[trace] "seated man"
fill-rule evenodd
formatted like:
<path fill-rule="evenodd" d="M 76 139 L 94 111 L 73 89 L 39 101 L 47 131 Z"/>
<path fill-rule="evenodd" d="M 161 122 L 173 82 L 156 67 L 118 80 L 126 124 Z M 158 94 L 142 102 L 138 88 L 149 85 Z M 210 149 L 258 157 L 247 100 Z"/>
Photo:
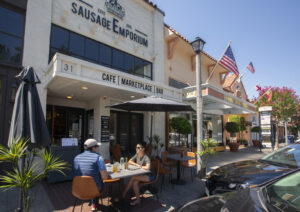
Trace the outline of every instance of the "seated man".
<path fill-rule="evenodd" d="M 77 176 L 92 176 L 94 179 L 100 191 L 102 188 L 102 181 L 105 180 L 109 178 L 103 158 L 98 154 L 99 150 L 99 146 L 100 146 L 95 139 L 87 139 L 84 144 L 85 151 L 82 153 L 76 156 L 74 160 L 74 175 Z M 92 209 L 96 208 L 99 204 L 99 200 L 97 199 L 93 199 L 92 202 Z"/>
<path fill-rule="evenodd" d="M 130 205 L 136 205 L 140 203 L 141 202 L 140 197 L 139 188 L 138 184 L 142 182 L 149 182 L 154 180 L 154 178 L 153 174 L 148 174 L 150 175 L 144 175 L 132 176 L 129 181 L 123 193 L 122 197 L 125 198 L 127 193 L 132 187 L 136 196 L 136 200 Z M 150 159 L 145 153 L 145 148 L 143 144 L 139 143 L 137 143 L 136 148 L 136 154 L 130 159 L 128 163 L 137 166 L 146 170 L 150 170 L 151 168 L 151 163 Z"/>

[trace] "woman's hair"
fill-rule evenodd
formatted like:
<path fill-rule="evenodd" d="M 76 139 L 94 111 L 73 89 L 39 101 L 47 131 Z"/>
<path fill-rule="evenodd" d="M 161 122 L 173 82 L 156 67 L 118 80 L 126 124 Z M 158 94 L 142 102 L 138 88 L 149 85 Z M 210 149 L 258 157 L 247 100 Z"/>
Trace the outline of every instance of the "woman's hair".
<path fill-rule="evenodd" d="M 145 147 L 145 143 L 143 142 L 139 142 L 135 144 L 137 145 L 135 146 L 139 145 L 143 147 L 144 149 Z"/>

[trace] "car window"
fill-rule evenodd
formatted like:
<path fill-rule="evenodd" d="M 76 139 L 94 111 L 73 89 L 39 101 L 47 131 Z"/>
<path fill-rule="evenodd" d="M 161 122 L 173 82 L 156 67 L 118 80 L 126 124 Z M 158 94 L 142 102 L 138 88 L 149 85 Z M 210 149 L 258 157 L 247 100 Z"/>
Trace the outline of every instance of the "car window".
<path fill-rule="evenodd" d="M 267 187 L 267 191 L 270 202 L 273 206 L 282 210 L 287 211 L 299 211 L 300 209 L 300 171 L 297 172 L 289 175 L 281 179 L 275 183 Z"/>
<path fill-rule="evenodd" d="M 300 145 L 299 145 L 295 144 L 297 145 L 292 145 L 284 147 L 274 152 L 269 154 L 262 158 L 262 160 L 283 164 L 296 167 L 300 167 Z"/>

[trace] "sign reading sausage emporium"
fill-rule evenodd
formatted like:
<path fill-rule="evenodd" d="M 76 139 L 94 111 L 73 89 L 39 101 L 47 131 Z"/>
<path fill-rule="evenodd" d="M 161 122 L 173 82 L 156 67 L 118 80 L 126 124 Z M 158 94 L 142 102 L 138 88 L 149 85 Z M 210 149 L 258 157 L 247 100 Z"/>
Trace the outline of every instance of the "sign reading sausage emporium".
<path fill-rule="evenodd" d="M 128 24 L 124 27 L 119 25 L 119 20 L 115 18 L 109 19 L 106 18 L 102 10 L 98 10 L 96 13 L 93 9 L 93 6 L 88 4 L 87 6 L 83 6 L 76 3 L 77 2 L 72 2 L 71 9 L 72 13 L 76 14 L 81 17 L 84 18 L 92 23 L 96 24 L 125 38 L 127 38 L 146 47 L 148 47 L 148 42 L 147 35 L 143 33 L 136 29 L 135 28 L 135 33 L 130 27 L 129 29 Z M 102 11 L 102 13 L 98 13 L 100 12 Z"/>

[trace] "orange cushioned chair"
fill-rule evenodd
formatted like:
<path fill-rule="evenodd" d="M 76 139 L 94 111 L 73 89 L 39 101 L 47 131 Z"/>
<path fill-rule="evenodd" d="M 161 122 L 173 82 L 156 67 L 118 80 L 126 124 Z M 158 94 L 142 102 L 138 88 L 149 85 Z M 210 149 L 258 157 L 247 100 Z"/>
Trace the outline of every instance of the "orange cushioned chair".
<path fill-rule="evenodd" d="M 72 195 L 76 197 L 74 205 L 73 210 L 74 211 L 76 205 L 77 199 L 84 200 L 91 200 L 95 198 L 99 198 L 102 194 L 99 190 L 97 185 L 96 184 L 94 179 L 90 176 L 76 176 L 73 178 L 72 187 Z M 83 203 L 81 205 L 81 210 L 82 212 Z"/>
<path fill-rule="evenodd" d="M 162 159 L 162 164 L 167 167 L 171 167 L 169 168 L 175 167 L 177 166 L 177 162 L 176 161 L 165 157 L 165 156 L 169 154 L 167 151 L 165 151 L 161 153 Z"/>
<path fill-rule="evenodd" d="M 196 159 L 192 159 L 187 161 L 182 161 L 181 164 L 182 167 L 191 168 L 191 177 L 193 181 L 193 173 L 195 173 L 194 167 L 195 169 L 196 165 Z M 187 152 L 186 155 L 187 156 L 196 158 L 196 156 L 194 152 Z M 183 174 L 184 176 L 184 172 L 183 170 Z"/>

